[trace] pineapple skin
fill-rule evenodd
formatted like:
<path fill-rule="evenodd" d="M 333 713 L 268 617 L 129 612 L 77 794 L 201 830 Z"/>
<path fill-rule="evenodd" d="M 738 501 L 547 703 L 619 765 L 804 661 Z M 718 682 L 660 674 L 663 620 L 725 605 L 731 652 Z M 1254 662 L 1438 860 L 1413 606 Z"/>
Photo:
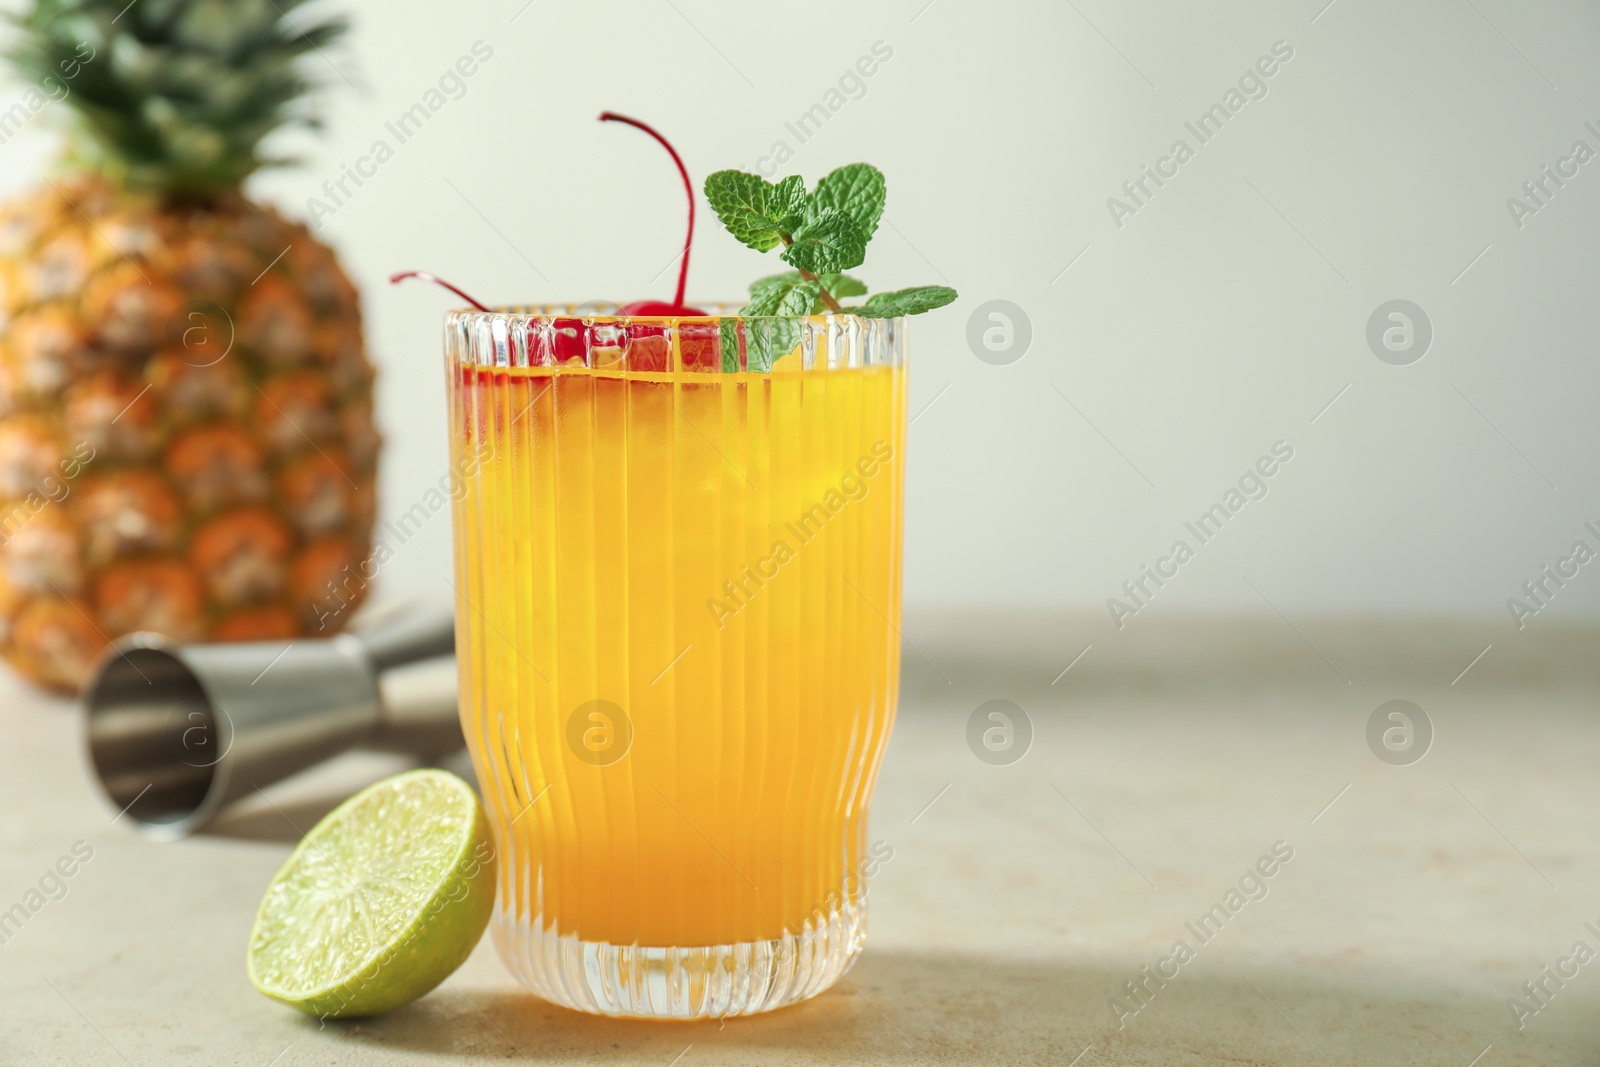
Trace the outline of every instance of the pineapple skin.
<path fill-rule="evenodd" d="M 0 653 L 25 676 L 52 689 L 77 689 L 108 643 L 126 633 L 148 629 L 182 641 L 273 639 L 334 634 L 367 593 L 360 563 L 371 554 L 380 437 L 372 418 L 373 367 L 365 352 L 358 294 L 331 251 L 299 224 L 233 193 L 187 202 L 123 190 L 95 177 L 55 179 L 37 192 L 0 208 Z"/>

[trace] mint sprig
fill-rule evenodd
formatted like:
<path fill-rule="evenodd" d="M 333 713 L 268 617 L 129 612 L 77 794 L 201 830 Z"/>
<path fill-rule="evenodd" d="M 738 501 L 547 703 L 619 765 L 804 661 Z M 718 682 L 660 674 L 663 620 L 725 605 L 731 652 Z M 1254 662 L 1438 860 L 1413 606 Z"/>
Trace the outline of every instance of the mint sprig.
<path fill-rule="evenodd" d="M 923 313 L 956 300 L 957 292 L 946 286 L 926 286 L 876 294 L 860 305 L 842 306 L 839 298 L 867 295 L 867 285 L 841 272 L 862 265 L 886 204 L 886 183 L 881 171 L 867 163 L 843 166 L 826 175 L 809 194 L 801 177 L 790 176 L 775 184 L 756 174 L 724 169 L 707 177 L 704 188 L 707 199 L 725 227 L 738 240 L 761 253 L 782 246 L 781 258 L 797 270 L 761 278 L 750 286 L 751 299 L 739 314 L 759 321 L 746 323 L 745 336 L 750 370 L 768 370 L 775 357 L 790 352 L 800 337 L 795 317 L 831 311 L 876 319 Z M 733 339 L 724 319 L 724 342 Z"/>

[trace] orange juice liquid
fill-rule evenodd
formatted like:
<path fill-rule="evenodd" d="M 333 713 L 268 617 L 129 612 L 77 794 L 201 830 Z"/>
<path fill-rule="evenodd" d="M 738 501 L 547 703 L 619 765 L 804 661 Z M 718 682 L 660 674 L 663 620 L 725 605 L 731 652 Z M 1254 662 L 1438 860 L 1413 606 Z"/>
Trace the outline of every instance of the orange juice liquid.
<path fill-rule="evenodd" d="M 897 703 L 906 371 L 899 364 L 763 373 L 617 372 L 583 367 L 453 367 L 451 448 L 465 489 L 456 503 L 458 654 L 465 730 L 499 837 L 500 922 L 615 946 L 715 946 L 802 935 L 863 895 L 867 806 Z"/>

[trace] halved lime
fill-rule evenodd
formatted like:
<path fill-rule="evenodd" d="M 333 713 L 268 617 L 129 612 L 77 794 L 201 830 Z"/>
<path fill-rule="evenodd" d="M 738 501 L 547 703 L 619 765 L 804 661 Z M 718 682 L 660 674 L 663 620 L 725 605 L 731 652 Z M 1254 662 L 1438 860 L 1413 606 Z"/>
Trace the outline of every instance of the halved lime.
<path fill-rule="evenodd" d="M 487 818 L 471 786 L 445 771 L 426 769 L 403 773 L 372 785 L 340 805 L 307 834 L 272 880 L 258 910 L 248 951 L 248 973 L 256 990 L 308 1014 L 330 1018 L 370 1015 L 393 1010 L 431 991 L 463 963 L 481 937 L 491 915 L 495 892 L 495 854 Z"/>

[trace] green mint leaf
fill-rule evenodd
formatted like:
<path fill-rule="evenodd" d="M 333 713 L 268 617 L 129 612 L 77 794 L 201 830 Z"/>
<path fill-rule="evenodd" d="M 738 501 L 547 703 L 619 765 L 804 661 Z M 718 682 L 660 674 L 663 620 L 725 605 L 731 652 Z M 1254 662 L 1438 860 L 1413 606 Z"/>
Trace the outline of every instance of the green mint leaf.
<path fill-rule="evenodd" d="M 796 174 L 783 179 L 774 186 L 769 201 L 768 217 L 778 220 L 782 233 L 792 233 L 801 225 L 810 197 L 806 189 L 804 179 Z"/>
<path fill-rule="evenodd" d="M 827 273 L 819 276 L 819 280 L 827 291 L 836 298 L 867 295 L 868 290 L 866 284 L 850 276 L 840 273 Z"/>
<path fill-rule="evenodd" d="M 784 261 L 802 270 L 818 275 L 838 272 L 860 265 L 865 257 L 867 238 L 854 220 L 843 211 L 833 208 L 818 208 L 814 202 L 807 208 L 804 223 L 792 233 L 792 243 L 781 256 Z"/>
<path fill-rule="evenodd" d="M 836 304 L 841 297 L 866 295 L 868 289 L 866 285 L 853 277 L 839 273 L 829 273 L 818 276 L 824 291 L 834 297 Z M 820 293 L 811 310 L 811 314 L 822 314 L 830 312 Z"/>
<path fill-rule="evenodd" d="M 796 209 L 794 191 L 789 179 L 785 179 L 785 187 L 775 186 L 759 176 L 731 170 L 712 173 L 704 182 L 704 191 L 708 201 L 727 230 L 744 244 L 759 251 L 769 251 L 783 241 L 783 225 L 799 213 Z M 803 184 L 799 193 L 804 196 Z"/>
<path fill-rule="evenodd" d="M 739 319 L 735 317 L 722 317 L 719 322 L 722 373 L 736 373 L 741 369 L 740 362 Z"/>
<path fill-rule="evenodd" d="M 884 209 L 886 196 L 886 184 L 883 174 L 876 168 L 864 162 L 838 168 L 819 181 L 811 202 L 818 208 L 833 208 L 844 212 L 854 221 L 866 240 L 870 240 L 875 232 Z"/>
<path fill-rule="evenodd" d="M 755 317 L 743 319 L 747 349 L 748 371 L 758 373 L 768 373 L 774 363 L 794 350 L 801 338 L 801 321 L 792 317 Z"/>
<path fill-rule="evenodd" d="M 923 313 L 948 304 L 957 299 L 957 292 L 952 288 L 944 286 L 924 286 L 873 295 L 862 307 L 844 309 L 863 318 L 889 318 Z"/>
<path fill-rule="evenodd" d="M 752 300 L 757 298 L 767 291 L 775 287 L 787 287 L 798 283 L 803 280 L 798 271 L 786 271 L 760 278 L 750 284 L 749 289 Z"/>
<path fill-rule="evenodd" d="M 819 276 L 820 287 L 837 300 L 844 297 L 861 296 L 867 295 L 868 287 L 858 279 L 839 273 L 830 273 Z M 774 286 L 792 286 L 802 281 L 799 271 L 789 271 L 764 277 L 751 284 L 750 291 L 753 302 L 760 298 L 765 291 Z M 820 292 L 808 311 L 801 313 L 824 314 L 829 310 Z"/>
<path fill-rule="evenodd" d="M 808 315 L 822 288 L 820 281 L 804 281 L 796 271 L 790 281 L 787 277 L 780 281 L 766 279 L 751 286 L 752 296 L 750 302 L 740 311 L 743 316 Z"/>

